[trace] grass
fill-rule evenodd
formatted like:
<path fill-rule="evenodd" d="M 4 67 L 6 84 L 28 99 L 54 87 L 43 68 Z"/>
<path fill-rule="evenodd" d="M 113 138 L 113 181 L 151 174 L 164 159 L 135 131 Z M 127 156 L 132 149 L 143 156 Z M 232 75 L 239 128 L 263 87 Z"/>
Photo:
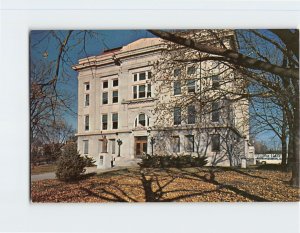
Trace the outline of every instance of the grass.
<path fill-rule="evenodd" d="M 55 172 L 56 168 L 56 165 L 54 164 L 48 164 L 46 165 L 40 165 L 31 167 L 31 175 L 35 175 L 45 173 L 51 172 Z"/>
<path fill-rule="evenodd" d="M 204 167 L 202 168 L 191 168 L 179 169 L 173 168 L 169 169 L 135 168 L 124 169 L 119 171 L 113 171 L 86 177 L 78 181 L 70 183 L 65 183 L 58 180 L 45 180 L 32 182 L 31 189 L 31 197 L 33 202 L 248 202 L 261 201 L 265 202 L 274 201 L 299 201 L 299 189 L 290 187 L 288 183 L 292 174 L 288 172 L 256 169 L 244 169 L 214 168 Z"/>

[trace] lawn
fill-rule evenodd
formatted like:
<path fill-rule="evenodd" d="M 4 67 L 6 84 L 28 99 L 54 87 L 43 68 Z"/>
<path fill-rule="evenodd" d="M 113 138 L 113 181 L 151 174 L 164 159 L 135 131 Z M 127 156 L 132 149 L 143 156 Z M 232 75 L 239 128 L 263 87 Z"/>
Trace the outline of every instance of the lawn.
<path fill-rule="evenodd" d="M 31 197 L 33 202 L 175 202 L 245 202 L 262 201 L 266 202 L 271 201 L 299 201 L 300 189 L 289 187 L 288 182 L 292 173 L 275 170 L 243 169 L 215 168 L 204 167 L 202 168 L 190 168 L 178 169 L 174 168 L 168 169 L 132 168 L 95 175 L 86 176 L 79 181 L 71 183 L 66 183 L 56 180 L 48 180 L 32 182 L 31 189 Z"/>
<path fill-rule="evenodd" d="M 56 168 L 56 165 L 54 164 L 46 164 L 48 165 L 44 165 L 32 166 L 31 169 L 31 175 L 35 175 L 38 174 L 50 172 L 55 172 Z"/>

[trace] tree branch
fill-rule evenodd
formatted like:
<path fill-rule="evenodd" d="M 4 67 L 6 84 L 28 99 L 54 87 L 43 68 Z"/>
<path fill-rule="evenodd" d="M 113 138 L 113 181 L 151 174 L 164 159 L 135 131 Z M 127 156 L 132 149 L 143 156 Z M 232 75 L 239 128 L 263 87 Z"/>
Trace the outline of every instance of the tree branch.
<path fill-rule="evenodd" d="M 285 45 L 286 45 L 287 49 L 291 50 L 297 58 L 298 60 L 299 58 L 299 30 L 295 30 L 295 33 L 293 33 L 289 30 L 285 29 L 270 29 L 271 32 L 280 38 Z"/>
<path fill-rule="evenodd" d="M 298 69 L 285 68 L 272 64 L 255 59 L 244 55 L 229 49 L 219 48 L 221 47 L 215 47 L 197 42 L 191 39 L 185 38 L 172 33 L 160 30 L 147 30 L 157 36 L 161 38 L 172 42 L 178 44 L 185 46 L 198 51 L 216 55 L 228 58 L 233 64 L 257 70 L 261 70 L 285 77 L 288 76 L 298 79 L 299 78 Z"/>

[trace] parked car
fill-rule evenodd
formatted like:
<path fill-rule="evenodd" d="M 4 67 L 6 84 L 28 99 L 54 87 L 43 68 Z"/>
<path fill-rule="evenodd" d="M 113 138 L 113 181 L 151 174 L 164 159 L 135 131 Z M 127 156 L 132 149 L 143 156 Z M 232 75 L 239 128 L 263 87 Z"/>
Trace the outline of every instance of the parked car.
<path fill-rule="evenodd" d="M 281 164 L 282 159 L 282 155 L 280 154 L 258 154 L 254 157 L 256 157 L 256 164 Z"/>

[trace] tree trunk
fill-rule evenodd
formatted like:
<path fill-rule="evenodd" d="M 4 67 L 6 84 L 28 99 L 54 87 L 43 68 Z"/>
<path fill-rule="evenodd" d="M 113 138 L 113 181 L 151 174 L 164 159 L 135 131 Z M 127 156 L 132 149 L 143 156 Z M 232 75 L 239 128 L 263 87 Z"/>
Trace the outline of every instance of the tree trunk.
<path fill-rule="evenodd" d="M 299 181 L 299 165 L 300 167 L 299 160 L 299 150 L 300 144 L 299 139 L 300 141 L 299 128 L 299 93 L 298 91 L 296 97 L 295 95 L 294 114 L 294 122 L 292 132 L 293 130 L 293 149 L 292 168 L 292 174 L 291 185 L 295 187 L 299 187 L 300 182 Z"/>
<path fill-rule="evenodd" d="M 293 156 L 293 138 L 291 130 L 290 130 L 289 134 L 288 145 L 288 152 L 287 167 L 290 168 L 291 166 L 292 161 L 291 163 Z"/>
<path fill-rule="evenodd" d="M 287 164 L 287 144 L 286 135 L 284 138 L 283 136 L 281 140 L 282 146 L 282 160 L 281 165 L 283 169 L 285 169 Z"/>
<path fill-rule="evenodd" d="M 227 153 L 229 154 L 229 157 L 230 167 L 234 166 L 233 165 L 232 160 L 232 156 L 231 152 Z"/>
<path fill-rule="evenodd" d="M 286 133 L 287 125 L 287 121 L 285 113 L 285 111 L 286 110 L 282 109 L 283 116 L 282 131 L 281 139 L 282 147 L 282 161 L 281 163 L 282 169 L 286 170 L 284 169 L 286 169 L 287 159 L 287 137 Z"/>

